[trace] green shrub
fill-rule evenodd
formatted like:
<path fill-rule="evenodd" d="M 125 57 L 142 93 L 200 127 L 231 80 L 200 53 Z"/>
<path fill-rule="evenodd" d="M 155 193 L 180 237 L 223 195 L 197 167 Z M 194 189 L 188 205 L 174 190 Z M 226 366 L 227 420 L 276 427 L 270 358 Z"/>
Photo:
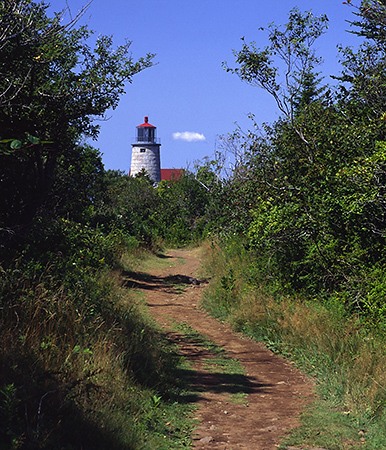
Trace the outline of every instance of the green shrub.
<path fill-rule="evenodd" d="M 188 405 L 178 403 L 182 388 L 176 381 L 175 375 L 180 359 L 166 339 L 146 316 L 128 290 L 122 288 L 119 270 L 121 257 L 128 251 L 138 252 L 139 242 L 119 229 L 112 229 L 106 236 L 102 231 L 64 219 L 35 221 L 24 248 L 13 261 L 10 252 L 0 266 L 2 281 L 0 288 L 0 419 L 3 425 L 0 432 L 0 449 L 23 448 L 27 446 L 38 449 L 87 448 L 99 449 L 180 448 L 182 440 L 188 442 L 190 430 L 185 422 L 183 429 L 175 425 L 171 431 L 165 424 L 165 413 L 170 422 L 180 421 L 189 409 Z M 158 408 L 154 407 L 153 397 L 159 397 Z"/>
<path fill-rule="evenodd" d="M 349 427 L 349 434 L 358 437 L 358 430 L 365 434 L 367 449 L 376 450 L 386 442 L 384 428 L 386 408 L 385 375 L 386 358 L 383 308 L 384 276 L 382 269 L 376 268 L 371 272 L 367 272 L 369 279 L 358 273 L 358 278 L 363 284 L 357 287 L 362 293 L 367 286 L 368 305 L 363 304 L 360 311 L 369 308 L 365 315 L 353 314 L 345 304 L 353 299 L 353 293 L 346 292 L 322 293 L 318 296 L 311 297 L 289 294 L 290 290 L 275 279 L 267 277 L 267 268 L 262 259 L 251 250 L 247 249 L 243 240 L 234 236 L 228 240 L 207 245 L 204 263 L 205 274 L 210 277 L 209 287 L 204 291 L 203 306 L 213 314 L 229 322 L 236 330 L 265 343 L 269 349 L 296 362 L 302 370 L 316 378 L 325 421 L 334 414 L 348 414 L 350 420 L 345 420 L 341 427 Z M 315 423 L 309 434 L 309 440 L 289 441 L 293 445 L 301 442 L 314 447 L 322 444 L 327 437 L 332 440 L 331 448 L 345 448 L 346 442 L 337 436 L 328 436 L 333 433 L 331 427 L 324 427 L 315 420 L 321 405 L 306 414 L 306 421 Z"/>

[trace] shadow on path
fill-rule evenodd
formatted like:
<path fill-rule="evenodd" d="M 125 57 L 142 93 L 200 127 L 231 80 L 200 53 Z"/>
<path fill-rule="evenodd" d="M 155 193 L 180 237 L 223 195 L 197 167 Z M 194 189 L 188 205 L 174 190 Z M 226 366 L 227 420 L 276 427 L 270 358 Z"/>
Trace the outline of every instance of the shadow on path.
<path fill-rule="evenodd" d="M 142 272 L 124 271 L 122 273 L 123 281 L 122 286 L 126 288 L 131 288 L 149 290 L 165 290 L 166 286 L 181 285 L 198 285 L 207 281 L 205 280 L 199 280 L 195 278 L 180 274 L 175 275 L 163 276 L 157 276 Z"/>
<path fill-rule="evenodd" d="M 223 371 L 216 370 L 216 357 L 220 357 L 224 360 L 231 360 L 226 351 L 220 347 L 216 347 L 212 350 L 205 347 L 208 342 L 204 336 L 188 336 L 182 333 L 173 331 L 167 333 L 168 338 L 172 344 L 177 344 L 182 354 L 195 364 L 196 368 L 179 370 L 179 376 L 188 382 L 191 387 L 192 393 L 186 396 L 182 396 L 182 401 L 194 403 L 209 399 L 205 395 L 206 393 L 223 394 L 266 394 L 273 385 L 268 383 L 262 383 L 255 377 L 233 372 L 225 367 Z M 204 369 L 205 364 L 212 368 Z"/>

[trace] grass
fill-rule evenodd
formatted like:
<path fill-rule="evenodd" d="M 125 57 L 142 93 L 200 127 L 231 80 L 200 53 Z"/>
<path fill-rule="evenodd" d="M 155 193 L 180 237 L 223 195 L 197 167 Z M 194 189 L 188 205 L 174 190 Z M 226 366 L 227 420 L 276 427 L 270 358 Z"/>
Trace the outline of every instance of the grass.
<path fill-rule="evenodd" d="M 224 393 L 224 395 L 229 395 L 230 400 L 240 399 L 246 404 L 246 400 L 248 387 L 248 383 L 245 377 L 244 369 L 240 362 L 236 359 L 231 357 L 227 354 L 226 350 L 195 330 L 188 323 L 178 323 L 174 322 L 173 328 L 183 334 L 185 340 L 200 348 L 207 350 L 209 354 L 202 362 L 202 368 L 210 372 L 218 375 L 218 381 L 217 385 L 212 387 L 213 391 Z"/>
<path fill-rule="evenodd" d="M 209 286 L 204 293 L 203 306 L 215 316 L 228 321 L 234 329 L 265 343 L 267 347 L 293 361 L 305 372 L 316 379 L 319 400 L 302 415 L 302 425 L 283 445 L 323 447 L 330 450 L 360 447 L 367 450 L 377 450 L 386 446 L 386 349 L 384 336 L 365 327 L 357 317 L 347 317 L 339 306 L 299 298 L 279 296 L 277 286 L 271 292 L 257 281 L 256 268 L 253 264 L 253 256 L 234 238 L 229 242 L 220 246 L 213 243 L 207 245 L 205 260 L 205 275 L 211 279 Z"/>
<path fill-rule="evenodd" d="M 126 254 L 122 260 L 122 264 L 127 267 L 128 266 L 135 270 L 147 272 L 151 269 L 163 269 L 167 267 L 173 267 L 180 264 L 184 264 L 184 259 L 180 257 L 176 259 L 169 256 L 164 251 L 160 251 L 153 253 L 147 252 L 143 252 L 140 257 L 132 258 L 130 254 Z"/>
<path fill-rule="evenodd" d="M 84 449 L 140 450 L 190 448 L 193 423 L 189 418 L 194 407 L 190 401 L 188 387 L 179 376 L 186 366 L 178 353 L 178 349 L 157 327 L 147 314 L 143 303 L 127 288 L 122 287 L 117 271 L 101 271 L 79 278 L 72 291 L 53 277 L 52 267 L 48 267 L 43 276 L 27 277 L 20 271 L 4 268 L 0 296 L 0 423 L 0 450 L 28 448 L 58 450 L 63 448 L 67 450 Z M 126 255 L 126 262 L 133 260 Z"/>
<path fill-rule="evenodd" d="M 226 355 L 219 355 L 219 356 L 206 360 L 204 367 L 206 370 L 210 370 L 214 372 L 225 373 L 229 374 L 244 375 L 244 371 L 239 361 Z"/>
<path fill-rule="evenodd" d="M 247 402 L 248 394 L 244 393 L 240 392 L 242 393 L 229 394 L 229 400 L 234 403 L 238 404 L 242 404 L 243 406 L 248 407 L 249 405 L 248 400 Z"/>
<path fill-rule="evenodd" d="M 350 415 L 335 408 L 333 404 L 329 404 L 329 402 L 318 400 L 302 414 L 302 426 L 292 432 L 290 437 L 278 448 L 285 449 L 290 445 L 296 445 L 317 447 L 332 450 L 346 450 L 356 448 L 367 449 L 366 433 L 358 422 L 352 420 Z M 384 448 L 383 445 L 377 448 Z"/>

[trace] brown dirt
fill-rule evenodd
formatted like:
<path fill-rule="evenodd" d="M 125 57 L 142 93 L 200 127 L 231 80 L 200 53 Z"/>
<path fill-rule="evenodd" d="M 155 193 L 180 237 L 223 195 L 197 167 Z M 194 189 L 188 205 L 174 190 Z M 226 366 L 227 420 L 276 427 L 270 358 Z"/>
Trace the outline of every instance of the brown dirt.
<path fill-rule="evenodd" d="M 261 344 L 244 337 L 232 331 L 229 326 L 214 319 L 199 308 L 201 294 L 205 287 L 204 283 L 189 286 L 183 293 L 178 293 L 170 283 L 176 275 L 196 277 L 200 264 L 197 250 L 171 250 L 166 255 L 170 262 L 170 266 L 163 269 L 151 270 L 149 278 L 139 277 L 126 281 L 146 293 L 146 299 L 151 313 L 172 339 L 178 342 L 182 354 L 194 362 L 195 378 L 193 383 L 198 407 L 196 417 L 200 422 L 194 434 L 193 446 L 197 449 L 220 449 L 269 450 L 276 449 L 286 432 L 299 425 L 298 418 L 301 411 L 314 395 L 312 382 L 291 364 L 267 349 Z M 182 334 L 171 330 L 170 324 L 172 320 L 187 323 L 198 332 L 225 349 L 230 357 L 238 359 L 244 367 L 245 376 L 239 376 L 214 372 L 205 368 L 205 360 L 211 357 L 207 351 L 184 338 Z M 237 402 L 230 396 L 236 391 L 248 393 L 246 397 Z M 182 257 L 185 264 L 176 263 Z"/>

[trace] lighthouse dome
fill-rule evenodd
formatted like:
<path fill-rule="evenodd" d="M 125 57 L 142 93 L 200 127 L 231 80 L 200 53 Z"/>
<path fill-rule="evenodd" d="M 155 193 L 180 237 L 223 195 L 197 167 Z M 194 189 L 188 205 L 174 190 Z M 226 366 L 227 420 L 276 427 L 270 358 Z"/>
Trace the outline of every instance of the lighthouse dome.
<path fill-rule="evenodd" d="M 156 128 L 155 126 L 150 124 L 148 121 L 148 116 L 145 116 L 144 121 L 144 123 L 140 125 L 137 126 L 137 128 L 144 127 Z"/>

